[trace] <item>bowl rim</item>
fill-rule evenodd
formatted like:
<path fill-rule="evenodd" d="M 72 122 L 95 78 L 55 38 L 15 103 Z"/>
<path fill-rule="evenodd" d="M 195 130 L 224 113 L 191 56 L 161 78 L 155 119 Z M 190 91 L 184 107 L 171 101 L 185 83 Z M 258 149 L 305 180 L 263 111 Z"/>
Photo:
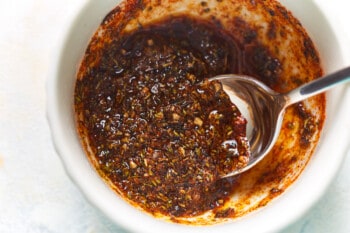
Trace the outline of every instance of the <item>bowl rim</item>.
<path fill-rule="evenodd" d="M 180 225 L 166 222 L 154 218 L 137 210 L 128 211 L 124 216 L 116 216 L 114 211 L 111 210 L 106 199 L 96 198 L 95 191 L 79 172 L 76 171 L 74 161 L 70 158 L 63 127 L 56 122 L 60 122 L 60 114 L 58 94 L 57 83 L 60 77 L 61 65 L 64 59 L 64 52 L 72 34 L 76 26 L 84 15 L 97 1 L 87 1 L 81 8 L 77 9 L 74 18 L 67 20 L 66 25 L 67 30 L 63 33 L 59 44 L 56 48 L 54 57 L 50 71 L 50 75 L 47 80 L 46 87 L 47 100 L 46 105 L 46 114 L 50 129 L 53 145 L 68 175 L 88 201 L 94 206 L 99 209 L 114 222 L 126 229 L 136 232 L 161 232 L 166 229 L 170 232 L 211 232 L 215 229 L 223 232 L 240 231 L 251 232 L 251 228 L 252 224 L 257 225 L 262 224 L 269 218 L 273 219 L 276 211 L 272 210 L 268 206 L 247 215 L 231 223 L 200 227 L 196 226 Z M 334 178 L 345 156 L 346 146 L 346 139 L 336 142 L 342 145 L 337 147 L 335 154 L 339 154 L 339 159 L 330 164 L 332 168 L 326 173 L 321 171 L 319 177 L 323 181 L 312 188 L 314 192 L 309 192 L 303 193 L 302 201 L 298 203 L 285 201 L 295 199 L 302 190 L 300 186 L 302 182 L 314 182 L 308 173 L 320 172 L 317 168 L 317 160 L 314 155 L 308 165 L 297 180 L 290 186 L 286 192 L 279 197 L 273 200 L 269 205 L 279 205 L 284 208 L 289 209 L 299 209 L 294 212 L 280 211 L 278 220 L 264 228 L 259 228 L 259 232 L 274 232 L 281 229 L 294 222 L 307 212 L 322 196 Z M 328 24 L 321 27 L 328 27 L 337 46 L 336 50 L 339 52 L 339 66 L 344 65 L 344 55 L 339 47 L 339 41 L 334 30 L 328 22 L 327 17 L 318 6 L 316 2 L 307 3 L 313 5 L 323 19 Z M 337 123 L 330 128 L 324 129 L 323 134 L 337 136 L 336 129 L 341 127 L 340 123 Z M 346 105 L 345 101 L 340 101 L 335 108 L 339 111 L 338 115 L 342 115 Z M 341 95 L 349 94 L 350 91 L 343 87 L 331 92 Z M 135 216 L 143 220 L 143 225 L 138 221 L 136 225 L 134 219 L 129 219 L 130 215 Z M 287 3 L 293 0 L 284 0 L 280 2 L 290 10 Z M 111 4 L 116 5 L 120 0 L 110 0 L 107 4 Z M 302 0 L 294 0 L 294 4 L 305 4 Z M 316 150 L 315 155 L 321 149 L 321 145 Z M 125 207 L 129 206 L 126 202 L 122 201 Z M 93 28 L 91 34 L 98 28 Z M 324 135 L 320 138 L 324 141 Z M 349 134 L 344 138 L 349 138 Z M 301 19 L 297 15 L 296 18 Z"/>

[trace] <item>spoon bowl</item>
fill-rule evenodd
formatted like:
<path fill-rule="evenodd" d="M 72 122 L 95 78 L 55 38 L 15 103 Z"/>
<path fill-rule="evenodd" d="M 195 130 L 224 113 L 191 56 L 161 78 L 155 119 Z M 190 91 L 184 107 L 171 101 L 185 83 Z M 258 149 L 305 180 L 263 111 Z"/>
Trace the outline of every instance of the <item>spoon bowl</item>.
<path fill-rule="evenodd" d="M 209 81 L 217 80 L 221 82 L 223 89 L 228 95 L 233 103 L 236 105 L 248 122 L 246 135 L 250 144 L 251 156 L 248 164 L 244 167 L 235 170 L 223 176 L 223 178 L 237 175 L 250 169 L 265 157 L 273 147 L 279 135 L 285 110 L 288 106 L 328 90 L 333 87 L 350 81 L 350 67 L 348 67 L 303 85 L 285 94 L 279 93 L 271 89 L 263 83 L 249 76 L 232 74 L 215 76 Z"/>
<path fill-rule="evenodd" d="M 251 153 L 249 163 L 245 166 L 239 169 L 234 170 L 223 177 L 225 177 L 237 175 L 249 169 L 259 162 L 270 150 L 278 137 L 278 133 L 274 133 L 280 131 L 284 110 L 283 109 L 287 100 L 285 96 L 274 91 L 263 83 L 249 76 L 229 74 L 217 76 L 209 80 L 218 80 L 222 83 L 223 89 L 228 95 L 232 103 L 236 105 L 248 122 L 246 135 L 250 145 Z"/>

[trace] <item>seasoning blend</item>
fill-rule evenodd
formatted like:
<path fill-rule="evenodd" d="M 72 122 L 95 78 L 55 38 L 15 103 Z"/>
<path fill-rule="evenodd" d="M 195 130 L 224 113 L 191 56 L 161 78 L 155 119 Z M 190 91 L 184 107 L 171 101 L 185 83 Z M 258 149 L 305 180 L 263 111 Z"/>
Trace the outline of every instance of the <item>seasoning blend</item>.
<path fill-rule="evenodd" d="M 78 132 L 85 150 L 91 162 L 104 180 L 121 196 L 131 204 L 155 216 L 174 222 L 201 225 L 213 224 L 242 216 L 265 205 L 272 199 L 280 194 L 298 177 L 311 155 L 317 142 L 324 120 L 325 100 L 323 95 L 316 97 L 307 104 L 301 103 L 287 110 L 280 137 L 270 155 L 253 169 L 239 176 L 222 179 L 219 177 L 247 164 L 249 160 L 249 144 L 245 134 L 247 122 L 223 90 L 219 81 L 207 82 L 208 78 L 221 74 L 230 73 L 246 74 L 258 78 L 277 91 L 286 91 L 306 81 L 308 77 L 317 78 L 322 72 L 317 52 L 302 27 L 279 3 L 272 0 L 244 1 L 176 1 L 172 3 L 161 1 L 159 5 L 148 1 L 133 0 L 124 2 L 107 15 L 91 41 L 79 69 L 75 91 L 75 108 Z M 298 66 L 298 78 L 289 70 Z M 310 110 L 316 105 L 320 114 L 316 115 Z M 282 44 L 289 38 L 288 45 Z M 300 40 L 305 41 L 300 48 Z"/>

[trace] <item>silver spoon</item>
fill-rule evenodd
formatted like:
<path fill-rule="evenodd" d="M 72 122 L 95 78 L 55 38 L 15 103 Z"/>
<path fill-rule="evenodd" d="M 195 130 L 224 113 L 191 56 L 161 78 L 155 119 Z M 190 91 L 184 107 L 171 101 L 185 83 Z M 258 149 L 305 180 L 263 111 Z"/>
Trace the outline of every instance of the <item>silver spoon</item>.
<path fill-rule="evenodd" d="M 247 166 L 224 175 L 223 178 L 239 174 L 250 169 L 265 157 L 274 145 L 278 137 L 281 127 L 284 113 L 286 108 L 293 104 L 325 91 L 333 87 L 350 81 L 350 66 L 334 73 L 325 76 L 303 85 L 285 94 L 277 93 L 259 81 L 251 77 L 243 75 L 234 75 L 232 74 L 216 76 L 208 80 L 218 80 L 223 84 L 223 89 L 229 96 L 232 102 L 236 105 L 243 115 L 248 120 L 247 133 L 247 137 L 250 143 L 251 151 L 251 158 Z"/>

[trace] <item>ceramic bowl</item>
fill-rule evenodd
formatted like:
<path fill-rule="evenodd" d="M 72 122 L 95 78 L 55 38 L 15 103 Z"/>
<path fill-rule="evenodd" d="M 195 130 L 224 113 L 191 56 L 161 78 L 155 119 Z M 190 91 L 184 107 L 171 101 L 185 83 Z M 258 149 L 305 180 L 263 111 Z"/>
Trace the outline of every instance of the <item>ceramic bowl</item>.
<path fill-rule="evenodd" d="M 48 118 L 54 144 L 68 174 L 89 201 L 113 221 L 127 230 L 133 232 L 214 232 L 274 232 L 281 229 L 295 221 L 307 211 L 320 198 L 335 175 L 345 154 L 347 140 L 342 125 L 346 120 L 342 112 L 345 104 L 341 97 L 345 93 L 345 88 L 338 88 L 328 93 L 327 110 L 327 118 L 322 137 L 316 152 L 298 180 L 282 195 L 260 210 L 228 223 L 209 226 L 196 227 L 170 223 L 157 219 L 131 206 L 112 191 L 103 181 L 93 168 L 85 155 L 75 128 L 73 101 L 74 87 L 77 69 L 90 39 L 106 14 L 116 6 L 120 1 L 116 0 L 94 1 L 90 0 L 84 5 L 74 19 L 72 19 L 57 49 L 57 54 L 53 63 L 52 71 L 47 84 L 47 106 Z M 283 0 L 282 3 L 299 19 L 310 35 L 319 51 L 326 74 L 344 66 L 342 57 L 342 53 L 335 35 L 327 20 L 316 4 L 312 1 L 294 0 Z M 332 157 L 328 152 L 332 150 Z"/>

